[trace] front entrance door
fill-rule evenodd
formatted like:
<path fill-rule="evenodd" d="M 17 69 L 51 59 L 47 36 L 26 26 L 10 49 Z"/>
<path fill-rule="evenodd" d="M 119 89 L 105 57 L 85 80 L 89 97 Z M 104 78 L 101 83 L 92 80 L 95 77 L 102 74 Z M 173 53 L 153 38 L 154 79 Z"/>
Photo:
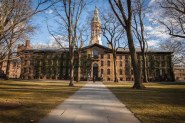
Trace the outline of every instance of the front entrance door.
<path fill-rule="evenodd" d="M 98 78 L 98 64 L 96 63 L 94 64 L 93 65 L 93 78 L 94 76 L 96 81 Z"/>

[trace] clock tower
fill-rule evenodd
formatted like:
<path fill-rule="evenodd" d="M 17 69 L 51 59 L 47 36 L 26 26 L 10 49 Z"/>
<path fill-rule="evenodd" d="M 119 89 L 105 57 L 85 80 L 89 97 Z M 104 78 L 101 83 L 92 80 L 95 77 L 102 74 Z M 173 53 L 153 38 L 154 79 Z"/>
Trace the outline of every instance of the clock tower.
<path fill-rule="evenodd" d="M 95 43 L 100 44 L 102 45 L 101 36 L 101 24 L 99 16 L 99 12 L 97 8 L 97 6 L 94 11 L 94 15 L 91 21 L 91 38 L 89 46 L 90 45 L 95 44 Z"/>

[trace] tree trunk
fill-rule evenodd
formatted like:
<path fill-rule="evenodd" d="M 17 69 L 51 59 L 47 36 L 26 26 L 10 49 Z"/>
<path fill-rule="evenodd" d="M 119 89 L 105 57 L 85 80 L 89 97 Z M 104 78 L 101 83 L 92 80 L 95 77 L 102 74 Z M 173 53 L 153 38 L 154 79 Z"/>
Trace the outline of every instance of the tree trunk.
<path fill-rule="evenodd" d="M 3 62 L 0 62 L 0 72 L 2 69 Z"/>
<path fill-rule="evenodd" d="M 113 56 L 114 68 L 114 82 L 118 82 L 117 73 L 116 58 L 116 54 L 114 50 L 113 52 Z"/>
<path fill-rule="evenodd" d="M 74 86 L 73 82 L 74 78 L 74 53 L 73 48 L 71 45 L 70 52 L 70 81 L 69 86 Z"/>
<path fill-rule="evenodd" d="M 11 54 L 11 50 L 9 50 L 8 54 L 7 58 L 8 57 L 6 68 L 6 80 L 10 79 L 9 78 L 10 72 L 10 60 Z"/>
<path fill-rule="evenodd" d="M 79 50 L 78 55 L 78 63 L 77 70 L 78 68 L 77 73 L 77 82 L 80 82 L 81 69 L 81 65 L 80 67 L 81 63 L 81 55 Z"/>
<path fill-rule="evenodd" d="M 143 62 L 142 60 L 143 68 L 143 82 L 147 82 L 146 83 L 148 82 L 148 78 L 146 66 L 146 57 L 145 52 L 142 52 L 142 58 Z"/>
<path fill-rule="evenodd" d="M 70 60 L 70 81 L 69 86 L 74 86 L 73 82 L 74 80 L 74 40 L 72 34 L 72 29 L 71 20 L 69 19 L 70 20 L 69 23 L 70 24 L 68 28 L 68 32 L 69 44 Z"/>
<path fill-rule="evenodd" d="M 172 62 L 172 53 L 170 56 L 169 62 L 170 60 L 170 74 L 171 78 L 170 78 L 173 83 L 175 80 L 175 76 L 173 66 L 174 68 L 174 64 Z"/>
<path fill-rule="evenodd" d="M 142 9 L 140 9 L 139 14 L 140 25 L 141 31 L 141 36 L 142 38 L 141 39 L 143 40 L 139 41 L 142 43 L 139 44 L 143 44 L 139 47 L 141 47 L 142 56 L 142 60 L 143 70 L 142 69 L 143 73 L 142 71 L 143 78 L 143 82 L 148 82 L 148 79 L 146 67 L 146 59 L 145 48 L 146 46 L 144 32 L 144 26 L 142 18 Z"/>
<path fill-rule="evenodd" d="M 133 88 L 137 89 L 141 89 L 144 88 L 144 84 L 143 86 L 141 79 L 141 76 L 138 64 L 136 53 L 134 45 L 132 33 L 131 26 L 127 26 L 127 32 L 126 30 L 128 41 L 129 50 L 130 52 L 132 65 L 134 73 L 134 83 Z"/>

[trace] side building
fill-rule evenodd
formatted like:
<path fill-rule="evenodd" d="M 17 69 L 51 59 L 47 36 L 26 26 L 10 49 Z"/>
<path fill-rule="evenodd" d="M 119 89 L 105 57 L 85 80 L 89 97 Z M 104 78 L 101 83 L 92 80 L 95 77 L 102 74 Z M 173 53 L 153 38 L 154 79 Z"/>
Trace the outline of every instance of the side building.
<path fill-rule="evenodd" d="M 174 68 L 175 80 L 177 81 L 181 81 L 185 82 L 185 65 L 175 65 Z"/>
<path fill-rule="evenodd" d="M 21 66 L 19 60 L 15 59 L 10 61 L 9 77 L 9 78 L 13 78 L 17 79 L 20 78 L 21 68 Z M 5 78 L 6 74 L 5 76 L 6 73 L 7 67 L 7 61 L 3 61 L 0 65 L 0 78 Z"/>

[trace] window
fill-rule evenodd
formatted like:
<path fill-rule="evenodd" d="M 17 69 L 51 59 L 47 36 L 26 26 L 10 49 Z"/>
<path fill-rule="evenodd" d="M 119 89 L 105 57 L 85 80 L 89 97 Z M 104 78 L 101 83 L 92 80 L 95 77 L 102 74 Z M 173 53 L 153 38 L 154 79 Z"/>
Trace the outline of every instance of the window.
<path fill-rule="evenodd" d="M 170 67 L 171 66 L 170 62 L 167 62 L 167 67 Z"/>
<path fill-rule="evenodd" d="M 13 68 L 17 67 L 16 66 L 16 62 L 13 62 Z"/>
<path fill-rule="evenodd" d="M 101 59 L 105 58 L 104 57 L 103 53 L 102 55 L 101 53 Z"/>
<path fill-rule="evenodd" d="M 131 75 L 135 74 L 134 73 L 133 69 L 132 71 L 131 69 Z"/>
<path fill-rule="evenodd" d="M 107 74 L 110 75 L 110 69 L 107 69 Z"/>
<path fill-rule="evenodd" d="M 161 57 L 162 60 L 165 60 L 165 56 L 163 54 Z"/>
<path fill-rule="evenodd" d="M 162 67 L 165 67 L 165 62 L 163 60 L 162 65 Z"/>
<path fill-rule="evenodd" d="M 90 54 L 88 54 L 88 58 L 90 58 Z"/>
<path fill-rule="evenodd" d="M 101 66 L 105 65 L 104 64 L 102 60 L 101 62 Z"/>
<path fill-rule="evenodd" d="M 160 56 L 156 56 L 156 60 L 160 60 L 161 57 Z"/>
<path fill-rule="evenodd" d="M 151 67 L 151 62 L 149 61 L 147 65 L 149 67 Z"/>
<path fill-rule="evenodd" d="M 162 75 L 164 76 L 166 74 L 165 69 L 162 69 Z"/>
<path fill-rule="evenodd" d="M 125 59 L 127 60 L 128 59 L 128 55 L 125 55 Z"/>
<path fill-rule="evenodd" d="M 29 68 L 28 71 L 28 73 L 31 73 L 31 68 Z"/>
<path fill-rule="evenodd" d="M 122 73 L 122 69 L 120 69 L 120 75 L 124 74 Z"/>
<path fill-rule="evenodd" d="M 25 69 L 24 67 L 23 72 L 26 73 L 26 68 Z"/>
<path fill-rule="evenodd" d="M 120 67 L 122 67 L 122 61 L 120 61 Z"/>
<path fill-rule="evenodd" d="M 107 61 L 107 66 L 110 66 L 110 61 Z"/>
<path fill-rule="evenodd" d="M 103 74 L 103 69 L 101 69 L 101 74 Z"/>
<path fill-rule="evenodd" d="M 122 60 L 122 56 L 120 54 L 119 58 L 120 56 L 120 60 Z"/>
<path fill-rule="evenodd" d="M 24 63 L 24 65 L 27 65 L 27 60 L 25 60 Z"/>
<path fill-rule="evenodd" d="M 110 54 L 109 55 L 108 53 L 107 58 L 110 59 Z"/>
<path fill-rule="evenodd" d="M 158 69 L 156 69 L 156 75 L 159 76 L 160 74 L 160 70 Z"/>

